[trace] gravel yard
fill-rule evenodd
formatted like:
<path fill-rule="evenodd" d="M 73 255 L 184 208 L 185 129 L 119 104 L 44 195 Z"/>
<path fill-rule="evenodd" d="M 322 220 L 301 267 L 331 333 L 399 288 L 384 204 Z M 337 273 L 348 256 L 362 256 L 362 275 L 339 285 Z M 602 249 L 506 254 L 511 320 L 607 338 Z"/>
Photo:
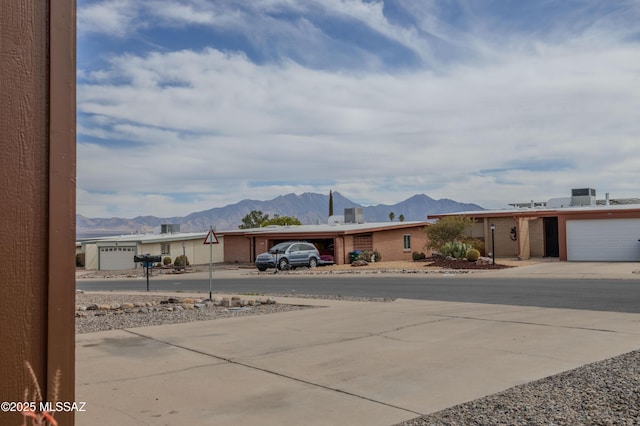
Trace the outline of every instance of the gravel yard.
<path fill-rule="evenodd" d="M 239 306 L 235 307 L 217 306 L 211 303 L 203 303 L 198 299 L 183 298 L 171 303 L 165 303 L 171 299 L 165 296 L 143 295 L 104 294 L 78 293 L 76 297 L 76 334 L 87 333 L 116 329 L 131 328 L 146 326 L 191 322 L 252 315 L 260 315 L 314 308 L 313 306 L 271 303 L 261 303 L 250 306 Z M 92 304 L 97 309 L 91 309 Z"/>
<path fill-rule="evenodd" d="M 640 349 L 614 358 L 594 363 L 556 375 L 509 389 L 503 392 L 452 407 L 442 411 L 401 423 L 397 426 L 466 425 L 635 425 L 640 425 Z"/>

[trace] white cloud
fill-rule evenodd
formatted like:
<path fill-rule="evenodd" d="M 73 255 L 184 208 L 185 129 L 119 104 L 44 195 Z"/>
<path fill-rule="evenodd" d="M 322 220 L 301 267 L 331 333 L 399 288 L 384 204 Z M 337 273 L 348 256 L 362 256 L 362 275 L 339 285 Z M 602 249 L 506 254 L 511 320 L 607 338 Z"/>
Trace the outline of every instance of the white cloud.
<path fill-rule="evenodd" d="M 91 33 L 101 33 L 116 37 L 125 37 L 139 27 L 144 25 L 144 22 L 140 20 L 135 0 L 108 0 L 91 4 L 78 8 L 77 15 L 78 24 L 77 29 L 80 34 Z"/>
<path fill-rule="evenodd" d="M 181 215 L 235 202 L 245 198 L 266 199 L 290 192 L 337 190 L 358 203 L 396 203 L 416 193 L 474 203 L 487 207 L 504 207 L 507 203 L 567 196 L 571 188 L 590 186 L 616 197 L 637 196 L 634 184 L 640 164 L 639 125 L 636 112 L 640 110 L 640 49 L 637 44 L 618 42 L 617 36 L 603 36 L 591 44 L 596 29 L 557 41 L 527 40 L 528 50 L 515 40 L 507 42 L 504 49 L 496 49 L 495 42 L 471 33 L 459 33 L 432 17 L 432 8 L 416 14 L 425 28 L 452 42 L 472 46 L 485 60 L 463 61 L 436 72 L 420 69 L 391 72 L 366 69 L 354 72 L 313 69 L 285 60 L 257 63 L 244 54 L 224 52 L 211 48 L 139 55 L 125 54 L 111 56 L 109 69 L 79 70 L 84 82 L 78 86 L 79 135 L 78 158 L 78 212 L 89 216 Z M 383 16 L 381 3 L 337 1 L 311 3 L 273 0 L 253 3 L 252 7 L 304 12 L 312 8 L 356 19 L 412 49 L 428 55 L 429 48 L 409 29 L 397 28 Z M 180 13 L 178 21 L 207 21 L 234 14 L 225 6 L 216 11 L 207 2 L 173 3 Z M 122 1 L 113 3 L 112 29 L 131 18 L 134 8 Z M 323 34 L 309 21 L 305 43 L 323 43 Z M 293 36 L 301 21 L 294 21 L 275 31 Z M 87 16 L 98 16 L 88 8 Z"/>

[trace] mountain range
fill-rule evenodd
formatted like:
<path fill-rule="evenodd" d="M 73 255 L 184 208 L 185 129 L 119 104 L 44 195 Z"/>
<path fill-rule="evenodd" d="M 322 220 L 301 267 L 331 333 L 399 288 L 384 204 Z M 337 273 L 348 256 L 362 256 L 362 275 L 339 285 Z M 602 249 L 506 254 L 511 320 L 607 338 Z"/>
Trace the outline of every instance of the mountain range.
<path fill-rule="evenodd" d="M 304 224 L 320 224 L 328 222 L 329 195 L 314 193 L 305 193 L 298 195 L 291 193 L 266 201 L 251 200 L 247 199 L 234 204 L 193 213 L 183 217 L 162 218 L 153 216 L 139 216 L 132 219 L 120 218 L 88 218 L 81 215 L 76 215 L 76 232 L 78 236 L 114 235 L 140 232 L 151 232 L 162 224 L 180 224 L 181 232 L 200 232 L 207 231 L 211 225 L 220 231 L 237 229 L 245 216 L 253 210 L 261 211 L 271 217 L 275 215 L 296 217 Z M 346 198 L 338 192 L 333 192 L 334 214 L 341 215 L 345 208 L 363 207 L 365 222 L 382 222 L 389 221 L 389 213 L 394 212 L 396 222 L 401 214 L 405 221 L 424 221 L 427 215 L 465 211 L 484 210 L 476 204 L 462 203 L 447 199 L 436 200 L 424 194 L 418 194 L 394 205 L 378 205 L 365 207 Z"/>

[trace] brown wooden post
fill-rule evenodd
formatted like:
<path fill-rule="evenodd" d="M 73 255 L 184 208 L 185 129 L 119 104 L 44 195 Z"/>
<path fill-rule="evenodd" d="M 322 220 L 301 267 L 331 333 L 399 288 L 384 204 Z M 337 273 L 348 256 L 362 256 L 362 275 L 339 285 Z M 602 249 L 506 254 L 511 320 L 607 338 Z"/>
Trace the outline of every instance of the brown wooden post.
<path fill-rule="evenodd" d="M 62 401 L 74 402 L 75 393 L 75 344 L 74 315 L 75 291 L 75 0 L 21 0 L 0 2 L 0 258 L 3 264 L 3 272 L 0 284 L 0 401 L 24 401 L 26 389 L 30 401 L 35 387 L 24 363 L 29 361 L 36 376 L 43 402 Z M 21 414 L 0 412 L 0 425 L 18 425 L 22 423 Z M 59 412 L 54 415 L 60 425 L 74 424 L 74 413 Z M 61 375 L 57 395 L 53 381 L 59 369 Z"/>

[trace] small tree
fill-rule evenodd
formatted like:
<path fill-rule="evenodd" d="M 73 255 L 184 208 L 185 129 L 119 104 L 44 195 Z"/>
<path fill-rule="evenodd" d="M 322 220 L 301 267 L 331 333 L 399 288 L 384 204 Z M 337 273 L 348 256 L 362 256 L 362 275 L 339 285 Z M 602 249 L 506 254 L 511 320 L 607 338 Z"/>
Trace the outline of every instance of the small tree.
<path fill-rule="evenodd" d="M 300 220 L 294 217 L 286 216 L 280 216 L 276 213 L 273 218 L 265 221 L 261 226 L 278 225 L 282 226 L 289 225 L 301 225 Z"/>
<path fill-rule="evenodd" d="M 253 210 L 242 219 L 242 225 L 239 226 L 240 229 L 244 229 L 257 228 L 264 226 L 264 223 L 269 219 L 269 215 L 265 214 L 261 211 L 257 210 Z"/>
<path fill-rule="evenodd" d="M 395 216 L 394 212 L 390 212 L 388 218 L 389 216 L 389 220 L 392 221 L 394 220 Z"/>
<path fill-rule="evenodd" d="M 468 239 L 464 233 L 471 228 L 473 224 L 473 219 L 466 216 L 460 216 L 446 216 L 440 219 L 435 223 L 424 228 L 428 238 L 428 241 L 426 247 L 432 249 L 440 249 L 446 242 L 465 241 Z"/>
<path fill-rule="evenodd" d="M 398 218 L 400 222 L 402 222 L 406 219 L 405 218 L 403 214 L 400 214 L 399 218 Z"/>
<path fill-rule="evenodd" d="M 253 210 L 242 219 L 243 224 L 238 227 L 241 229 L 246 229 L 263 227 L 271 225 L 301 225 L 300 220 L 294 217 L 286 216 L 282 216 L 275 214 L 273 218 L 270 218 L 268 214 L 265 214 L 261 211 Z"/>

